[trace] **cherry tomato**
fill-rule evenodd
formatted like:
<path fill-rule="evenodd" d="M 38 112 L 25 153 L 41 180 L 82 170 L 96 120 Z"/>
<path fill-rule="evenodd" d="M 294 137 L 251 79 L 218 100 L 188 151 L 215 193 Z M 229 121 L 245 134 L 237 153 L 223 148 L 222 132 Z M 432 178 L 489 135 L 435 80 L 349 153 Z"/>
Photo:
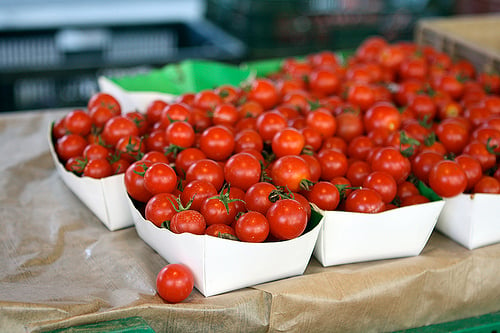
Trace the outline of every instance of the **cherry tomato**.
<path fill-rule="evenodd" d="M 300 157 L 302 157 L 305 161 L 309 167 L 310 171 L 310 180 L 314 182 L 318 181 L 320 179 L 321 175 L 321 165 L 317 157 L 314 155 L 305 154 L 301 154 Z"/>
<path fill-rule="evenodd" d="M 130 164 L 131 163 L 124 159 L 116 157 L 112 157 L 110 160 L 111 165 L 114 174 L 118 174 L 125 173 L 125 172 L 130 165 Z"/>
<path fill-rule="evenodd" d="M 340 194 L 337 187 L 332 183 L 328 181 L 321 181 L 314 184 L 307 192 L 307 197 L 309 201 L 317 206 L 321 209 L 329 211 L 332 211 L 336 209 L 340 201 Z"/>
<path fill-rule="evenodd" d="M 302 134 L 304 138 L 305 143 L 305 147 L 313 151 L 317 151 L 321 148 L 322 142 L 323 144 L 321 134 L 316 131 L 312 128 L 308 126 L 306 126 L 299 130 Z"/>
<path fill-rule="evenodd" d="M 119 103 L 116 98 L 109 94 L 101 92 L 99 92 L 91 96 L 87 104 L 87 108 L 88 110 L 92 110 L 95 106 L 105 107 L 112 111 L 113 115 L 116 116 L 121 114 L 121 107 Z"/>
<path fill-rule="evenodd" d="M 88 144 L 85 148 L 83 152 L 83 156 L 87 159 L 89 160 L 94 159 L 105 159 L 111 156 L 111 151 L 107 148 L 101 145 L 97 144 Z"/>
<path fill-rule="evenodd" d="M 257 130 L 261 137 L 264 142 L 270 142 L 273 138 L 275 134 L 287 127 L 287 122 L 284 116 L 278 112 L 272 111 L 268 111 L 270 112 L 265 112 L 258 116 L 256 122 L 256 126 Z"/>
<path fill-rule="evenodd" d="M 444 146 L 448 152 L 451 152 L 455 154 L 460 154 L 469 141 L 469 132 L 464 126 L 450 118 L 450 120 L 441 122 L 436 128 L 436 134 L 439 140 Z"/>
<path fill-rule="evenodd" d="M 279 101 L 279 97 L 277 88 L 274 83 L 274 82 L 269 79 L 265 78 L 258 78 L 253 80 L 250 86 L 249 91 L 246 96 L 249 100 L 258 102 L 266 110 L 268 110 L 275 106 Z"/>
<path fill-rule="evenodd" d="M 68 160 L 69 158 L 73 157 L 82 156 L 84 150 L 87 145 L 87 140 L 80 135 L 76 134 L 67 134 L 57 140 L 55 146 L 58 157 L 64 162 Z"/>
<path fill-rule="evenodd" d="M 481 142 L 475 140 L 471 140 L 463 149 L 463 153 L 470 155 L 478 160 L 481 165 L 483 172 L 489 169 L 494 167 L 496 164 L 496 155 L 488 149 L 487 145 L 486 145 Z"/>
<path fill-rule="evenodd" d="M 214 89 L 214 92 L 218 94 L 221 98 L 224 103 L 236 103 L 240 97 L 242 92 L 240 88 L 236 87 L 226 84 L 222 84 Z"/>
<path fill-rule="evenodd" d="M 360 112 L 352 111 L 345 111 L 336 116 L 337 125 L 336 134 L 347 142 L 349 142 L 357 137 L 361 136 L 364 132 L 364 127 L 363 120 L 359 113 Z"/>
<path fill-rule="evenodd" d="M 254 149 L 258 151 L 263 151 L 263 141 L 261 136 L 256 130 L 252 129 L 244 129 L 240 131 L 235 135 L 235 143 L 234 152 L 237 153 L 243 151 L 243 150 Z"/>
<path fill-rule="evenodd" d="M 147 169 L 152 165 L 151 161 L 143 160 L 145 161 L 140 160 L 133 163 L 129 166 L 125 172 L 124 179 L 124 183 L 128 194 L 134 199 L 138 201 L 146 203 L 152 197 L 152 193 L 147 190 L 144 185 L 144 175 Z"/>
<path fill-rule="evenodd" d="M 200 210 L 201 206 L 205 199 L 217 195 L 217 189 L 209 182 L 205 180 L 199 180 L 195 179 L 187 183 L 184 188 L 180 195 L 181 201 L 184 206 L 188 205 L 190 201 L 191 203 L 190 208 L 194 210 Z"/>
<path fill-rule="evenodd" d="M 198 211 L 190 209 L 185 210 L 181 210 L 180 212 L 176 212 L 172 217 L 170 221 L 170 230 L 176 234 L 180 234 L 186 232 L 194 234 L 201 235 L 205 233 L 206 226 L 206 222 L 204 216 Z"/>
<path fill-rule="evenodd" d="M 169 161 L 166 155 L 163 153 L 159 151 L 153 151 L 150 151 L 144 154 L 142 158 L 144 160 L 148 160 L 154 163 L 155 163 L 159 162 L 168 164 L 170 162 Z"/>
<path fill-rule="evenodd" d="M 368 175 L 372 172 L 372 168 L 368 162 L 361 160 L 356 160 L 348 165 L 348 168 L 345 176 L 348 180 L 352 186 L 357 187 L 361 186 Z"/>
<path fill-rule="evenodd" d="M 200 208 L 200 212 L 204 217 L 207 225 L 210 225 L 220 223 L 228 225 L 232 224 L 234 222 L 237 212 L 236 207 L 233 201 L 229 197 L 229 193 L 225 192 L 227 193 L 222 193 L 216 196 L 210 197 L 204 200 Z"/>
<path fill-rule="evenodd" d="M 397 197 L 401 200 L 409 196 L 421 194 L 416 186 L 416 185 L 409 181 L 405 181 L 399 184 L 398 183 L 397 193 Z"/>
<path fill-rule="evenodd" d="M 298 201 L 291 199 L 281 199 L 272 204 L 266 213 L 266 217 L 269 223 L 270 229 L 270 234 L 279 240 L 287 240 L 295 238 L 301 235 L 304 231 L 307 225 L 307 213 L 305 209 Z"/>
<path fill-rule="evenodd" d="M 199 139 L 199 147 L 204 154 L 209 158 L 219 161 L 227 159 L 232 153 L 235 145 L 234 136 L 227 128 L 220 125 L 215 125 L 217 126 L 212 126 L 203 131 Z"/>
<path fill-rule="evenodd" d="M 52 134 L 53 138 L 57 140 L 58 139 L 67 134 L 69 134 L 65 127 L 64 122 L 64 117 L 54 121 L 52 130 Z"/>
<path fill-rule="evenodd" d="M 369 84 L 365 83 L 354 83 L 349 86 L 347 92 L 347 101 L 352 104 L 359 107 L 362 112 L 366 111 L 372 106 L 375 101 L 375 96 L 374 92 L 372 88 Z"/>
<path fill-rule="evenodd" d="M 370 188 L 374 190 L 379 193 L 381 197 L 383 202 L 387 204 L 394 200 L 396 196 L 397 192 L 397 184 L 393 177 L 389 173 L 382 171 L 374 171 L 366 177 L 364 181 L 362 186 L 365 188 Z"/>
<path fill-rule="evenodd" d="M 165 163 L 154 163 L 149 167 L 148 167 L 144 175 L 144 185 L 147 190 L 154 195 L 160 193 L 170 193 L 174 191 L 177 185 L 177 175 L 172 167 Z"/>
<path fill-rule="evenodd" d="M 239 114 L 237 108 L 232 104 L 225 103 L 223 104 L 217 105 L 213 111 L 212 117 L 212 121 L 214 125 L 225 125 L 234 126 L 239 119 Z"/>
<path fill-rule="evenodd" d="M 126 136 L 120 138 L 116 144 L 115 149 L 120 155 L 120 157 L 126 160 L 131 163 L 140 159 L 141 159 L 146 150 L 145 144 L 143 144 L 141 137 L 134 135 Z"/>
<path fill-rule="evenodd" d="M 83 176 L 85 176 L 98 179 L 110 176 L 114 174 L 112 167 L 108 160 L 104 159 L 92 159 L 94 160 L 89 160 L 83 170 Z"/>
<path fill-rule="evenodd" d="M 177 201 L 177 197 L 171 193 L 160 193 L 155 195 L 149 199 L 146 205 L 145 212 L 145 218 L 150 221 L 158 227 L 161 227 L 163 222 L 169 222 L 174 214 L 176 213 L 179 208 Z"/>
<path fill-rule="evenodd" d="M 208 235 L 215 237 L 227 239 L 237 239 L 236 233 L 234 228 L 232 226 L 220 223 L 216 224 L 208 225 L 205 231 L 205 234 Z"/>
<path fill-rule="evenodd" d="M 351 158 L 362 160 L 366 160 L 369 152 L 372 150 L 375 145 L 372 139 L 367 136 L 357 136 L 350 141 L 347 148 L 347 155 Z"/>
<path fill-rule="evenodd" d="M 269 198 L 270 193 L 276 190 L 276 188 L 273 184 L 266 182 L 258 182 L 254 184 L 246 191 L 244 199 L 247 211 L 257 211 L 265 215 L 267 211 L 272 204 Z"/>
<path fill-rule="evenodd" d="M 311 72 L 308 76 L 308 80 L 309 90 L 313 93 L 318 96 L 326 96 L 331 95 L 336 93 L 340 87 L 340 80 L 336 72 L 332 70 L 326 69 L 316 69 Z"/>
<path fill-rule="evenodd" d="M 433 120 L 437 113 L 437 107 L 433 99 L 429 95 L 423 94 L 419 94 L 412 97 L 408 106 L 408 107 L 412 109 L 416 116 L 416 119 L 420 120 L 424 120 L 428 122 Z"/>
<path fill-rule="evenodd" d="M 92 125 L 92 119 L 89 113 L 84 111 L 85 110 L 77 109 L 73 110 L 64 117 L 64 125 L 67 130 L 68 131 L 73 134 L 78 134 L 84 136 L 90 133 Z"/>
<path fill-rule="evenodd" d="M 205 158 L 194 162 L 190 165 L 186 172 L 186 176 L 185 178 L 188 183 L 196 179 L 206 181 L 210 183 L 214 186 L 217 191 L 221 190 L 224 183 L 224 169 L 220 164 L 213 160 Z"/>
<path fill-rule="evenodd" d="M 143 142 L 144 142 L 145 150 L 149 152 L 150 151 L 156 151 L 163 152 L 167 146 L 168 142 L 167 142 L 164 130 L 158 129 L 151 131 L 146 137 L 145 135 Z"/>
<path fill-rule="evenodd" d="M 204 90 L 199 92 L 195 94 L 193 102 L 194 106 L 204 110 L 212 110 L 223 102 L 222 98 L 216 91 L 208 89 L 209 90 Z"/>
<path fill-rule="evenodd" d="M 258 243 L 263 242 L 267 239 L 270 230 L 270 226 L 268 221 L 266 217 L 262 213 L 255 211 L 250 211 L 245 213 L 239 217 L 235 224 L 235 229 L 236 235 L 239 240 L 246 242 Z"/>
<path fill-rule="evenodd" d="M 401 125 L 401 117 L 399 112 L 397 108 L 391 104 L 386 102 L 380 102 L 375 104 L 366 111 L 363 118 L 365 130 L 368 132 L 372 131 L 376 129 L 386 129 L 390 132 L 395 131 L 399 129 Z"/>
<path fill-rule="evenodd" d="M 485 193 L 496 194 L 500 194 L 500 183 L 496 178 L 489 176 L 484 176 L 479 179 L 479 181 L 474 185 L 473 189 L 473 193 Z"/>
<path fill-rule="evenodd" d="M 175 168 L 177 172 L 180 176 L 184 177 L 188 168 L 194 163 L 202 159 L 206 159 L 206 155 L 198 148 L 190 147 L 179 152 L 176 157 L 175 162 Z"/>
<path fill-rule="evenodd" d="M 338 151 L 331 149 L 323 149 L 318 153 L 317 157 L 321 167 L 321 179 L 326 180 L 330 180 L 335 177 L 342 176 L 346 174 L 348 168 L 348 164 L 347 157 L 342 153 Z"/>
<path fill-rule="evenodd" d="M 87 160 L 82 156 L 76 156 L 68 159 L 65 164 L 65 169 L 76 174 L 77 175 L 81 175 L 85 166 L 87 162 Z"/>
<path fill-rule="evenodd" d="M 376 191 L 372 189 L 368 188 L 360 188 L 352 191 L 346 199 L 345 202 L 345 210 L 350 212 L 369 213 L 377 213 L 383 211 L 385 207 L 384 203 L 380 194 Z"/>
<path fill-rule="evenodd" d="M 323 139 L 331 137 L 336 133 L 337 123 L 335 117 L 325 108 L 319 108 L 309 112 L 306 116 L 306 125 L 319 133 Z"/>
<path fill-rule="evenodd" d="M 261 174 L 261 165 L 258 159 L 252 155 L 244 152 L 232 155 L 225 164 L 224 169 L 224 175 L 226 182 L 232 186 L 237 187 L 245 191 L 260 180 Z"/>
<path fill-rule="evenodd" d="M 192 273 L 187 266 L 180 264 L 168 264 L 158 273 L 156 281 L 156 288 L 161 298 L 170 303 L 179 303 L 186 299 L 192 292 L 194 285 L 194 278 Z"/>
<path fill-rule="evenodd" d="M 420 180 L 428 185 L 428 178 L 430 171 L 435 164 L 443 159 L 443 157 L 441 154 L 431 151 L 425 151 L 419 153 L 411 162 L 413 174 Z"/>
<path fill-rule="evenodd" d="M 125 116 L 115 116 L 106 122 L 103 129 L 102 136 L 107 145 L 115 146 L 120 139 L 124 137 L 135 136 L 139 136 L 139 131 L 137 125 L 130 119 Z"/>
<path fill-rule="evenodd" d="M 189 122 L 183 121 L 175 121 L 168 125 L 165 131 L 166 139 L 169 144 L 177 146 L 182 148 L 186 148 L 190 147 L 194 144 L 195 140 L 195 133 L 193 128 Z"/>
<path fill-rule="evenodd" d="M 162 112 L 168 104 L 165 101 L 157 99 L 152 101 L 147 105 L 145 114 L 147 121 L 151 124 L 155 123 L 160 121 L 161 119 Z"/>
<path fill-rule="evenodd" d="M 272 151 L 278 158 L 287 155 L 300 155 L 305 145 L 305 141 L 304 137 L 300 131 L 294 128 L 288 127 L 283 129 L 276 133 L 272 139 Z"/>
<path fill-rule="evenodd" d="M 393 147 L 386 147 L 379 150 L 373 157 L 371 163 L 371 167 L 373 171 L 384 171 L 388 172 L 392 176 L 393 176 L 397 183 L 401 183 L 402 181 L 406 180 L 410 173 L 411 169 L 411 164 L 409 160 L 401 154 L 399 150 Z"/>
<path fill-rule="evenodd" d="M 287 186 L 290 191 L 294 192 L 298 192 L 301 188 L 300 183 L 305 179 L 310 180 L 310 170 L 307 164 L 304 159 L 299 156 L 293 155 L 288 155 L 280 158 L 276 160 L 272 167 L 271 172 L 271 176 L 273 184 L 277 186 Z"/>
<path fill-rule="evenodd" d="M 427 203 L 431 201 L 426 197 L 420 194 L 416 194 L 418 195 L 411 195 L 406 197 L 401 200 L 400 206 L 402 207 L 409 206 L 413 205 Z"/>
<path fill-rule="evenodd" d="M 465 173 L 457 162 L 448 160 L 442 160 L 434 165 L 429 174 L 429 185 L 434 191 L 438 195 L 446 198 L 455 196 L 465 191 L 467 184 L 467 178 Z"/>
<path fill-rule="evenodd" d="M 467 180 L 467 184 L 466 191 L 471 191 L 476 183 L 481 179 L 482 175 L 482 168 L 480 163 L 477 159 L 472 156 L 465 154 L 463 154 L 456 157 L 455 160 L 458 163 L 465 173 Z"/>

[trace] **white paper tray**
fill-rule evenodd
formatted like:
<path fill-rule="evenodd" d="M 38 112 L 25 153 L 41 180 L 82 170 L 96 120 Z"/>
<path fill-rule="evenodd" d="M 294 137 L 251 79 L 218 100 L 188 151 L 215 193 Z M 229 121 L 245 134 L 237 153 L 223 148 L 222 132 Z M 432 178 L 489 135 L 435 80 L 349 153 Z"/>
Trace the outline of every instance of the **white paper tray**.
<path fill-rule="evenodd" d="M 496 194 L 461 194 L 456 197 L 445 199 L 445 205 L 436 226 L 436 229 L 470 250 L 480 247 L 500 242 L 500 195 Z"/>
<path fill-rule="evenodd" d="M 328 266 L 367 261 L 420 255 L 433 230 L 444 204 L 444 200 L 427 203 L 399 208 L 375 214 L 369 214 L 338 211 L 323 211 L 324 219 L 320 233 L 314 251 L 314 256 L 324 266 Z"/>
<path fill-rule="evenodd" d="M 88 177 L 80 177 L 71 172 L 67 171 L 58 159 L 55 149 L 51 139 L 51 129 L 49 127 L 48 142 L 53 160 L 57 171 L 63 181 L 71 190 L 101 221 L 108 229 L 112 231 L 132 226 L 133 222 L 132 216 L 128 207 L 126 188 L 124 184 L 124 175 L 120 174 L 100 179 L 96 179 Z"/>

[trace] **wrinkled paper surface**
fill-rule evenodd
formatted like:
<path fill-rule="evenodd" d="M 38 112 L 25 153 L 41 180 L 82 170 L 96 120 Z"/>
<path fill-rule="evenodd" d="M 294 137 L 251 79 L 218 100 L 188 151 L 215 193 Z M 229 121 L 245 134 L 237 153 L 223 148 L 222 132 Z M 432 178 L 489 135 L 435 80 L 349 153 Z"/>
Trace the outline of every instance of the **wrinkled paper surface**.
<path fill-rule="evenodd" d="M 155 294 L 156 273 L 167 263 L 139 238 L 133 227 L 111 232 L 87 209 L 59 178 L 50 155 L 46 138 L 49 124 L 70 111 L 58 110 L 0 114 L 0 268 L 0 332 L 36 332 L 141 315 L 156 332 L 204 331 L 239 332 L 336 332 L 369 332 L 390 331 L 448 321 L 500 311 L 500 243 L 470 251 L 435 231 L 420 256 L 323 268 L 313 257 L 303 275 L 206 298 L 196 290 L 181 304 L 167 304 Z"/>

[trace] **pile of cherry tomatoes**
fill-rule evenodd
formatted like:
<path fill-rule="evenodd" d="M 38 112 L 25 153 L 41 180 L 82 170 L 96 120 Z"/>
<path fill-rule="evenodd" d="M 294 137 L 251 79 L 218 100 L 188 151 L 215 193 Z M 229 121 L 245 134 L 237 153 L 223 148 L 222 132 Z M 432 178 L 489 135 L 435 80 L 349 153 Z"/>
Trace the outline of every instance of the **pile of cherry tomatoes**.
<path fill-rule="evenodd" d="M 145 218 L 159 227 L 165 227 L 176 233 L 189 232 L 254 242 L 286 240 L 300 236 L 306 228 L 311 212 L 310 202 L 324 210 L 342 210 L 351 212 L 372 213 L 430 201 L 417 190 L 416 182 L 424 183 L 440 197 L 452 197 L 462 193 L 500 193 L 500 173 L 497 156 L 500 152 L 500 75 L 478 71 L 466 60 L 453 60 L 446 54 L 427 46 L 422 47 L 410 42 L 389 43 L 380 37 L 372 37 L 365 40 L 345 62 L 332 52 L 323 51 L 300 58 L 286 58 L 277 72 L 236 86 L 224 85 L 195 93 L 186 93 L 173 102 L 155 100 L 144 110 L 122 114 L 119 103 L 110 95 L 98 92 L 90 99 L 86 110 L 74 110 L 54 124 L 53 137 L 58 156 L 67 169 L 79 175 L 97 178 L 123 173 L 127 192 L 138 207 L 142 207 Z"/>

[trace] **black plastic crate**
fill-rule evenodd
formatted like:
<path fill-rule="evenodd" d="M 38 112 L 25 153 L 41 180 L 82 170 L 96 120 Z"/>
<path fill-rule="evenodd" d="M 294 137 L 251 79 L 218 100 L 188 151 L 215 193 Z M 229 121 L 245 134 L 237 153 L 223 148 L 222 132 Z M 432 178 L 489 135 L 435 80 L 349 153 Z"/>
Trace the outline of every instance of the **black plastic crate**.
<path fill-rule="evenodd" d="M 352 1 L 338 0 L 275 0 L 271 1 L 259 0 L 207 0 L 206 17 L 247 44 L 249 58 L 258 58 L 279 57 L 302 54 L 322 49 L 344 49 L 357 47 L 362 40 L 373 34 L 384 36 L 389 41 L 412 39 L 414 26 L 419 18 L 426 16 L 447 15 L 451 13 L 453 1 L 413 0 L 356 0 Z"/>
<path fill-rule="evenodd" d="M 210 22 L 203 20 L 195 22 L 141 25 L 75 27 L 56 29 L 14 31 L 0 31 L 0 111 L 11 111 L 42 108 L 49 108 L 85 105 L 89 98 L 97 89 L 97 77 L 101 75 L 118 74 L 131 74 L 190 58 L 198 58 L 232 62 L 239 62 L 245 58 L 246 52 L 245 45 Z"/>

